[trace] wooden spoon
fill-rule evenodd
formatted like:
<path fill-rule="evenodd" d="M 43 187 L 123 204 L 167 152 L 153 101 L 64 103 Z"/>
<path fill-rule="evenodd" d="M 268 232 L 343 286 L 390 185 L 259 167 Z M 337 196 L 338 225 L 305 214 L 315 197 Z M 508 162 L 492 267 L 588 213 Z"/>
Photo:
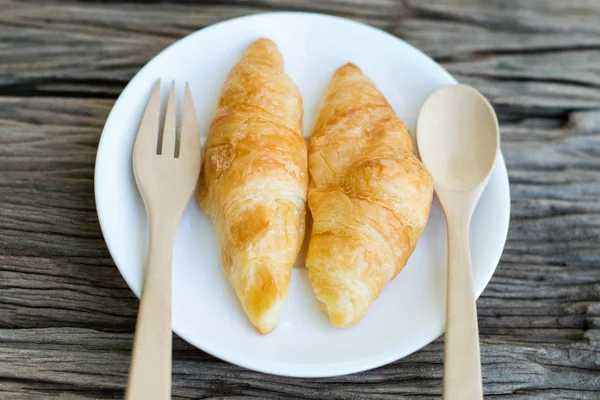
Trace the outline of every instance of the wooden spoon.
<path fill-rule="evenodd" d="M 446 323 L 443 398 L 447 400 L 467 400 L 482 399 L 482 385 L 477 318 L 473 287 L 469 243 L 469 223 L 476 205 L 487 183 L 499 146 L 499 130 L 496 116 L 492 107 L 480 93 L 471 87 L 461 84 L 446 86 L 435 91 L 425 102 L 420 112 L 417 123 L 417 145 L 422 161 L 434 178 L 434 188 L 446 216 L 448 241 L 448 257 Z"/>

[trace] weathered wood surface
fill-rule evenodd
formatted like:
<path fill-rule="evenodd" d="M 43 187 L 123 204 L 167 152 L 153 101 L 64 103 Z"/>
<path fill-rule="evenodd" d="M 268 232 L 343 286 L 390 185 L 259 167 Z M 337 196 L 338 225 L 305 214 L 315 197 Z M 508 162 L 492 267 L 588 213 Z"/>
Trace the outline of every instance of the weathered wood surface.
<path fill-rule="evenodd" d="M 294 0 L 175 2 L 18 1 L 0 0 L 0 399 L 43 399 L 122 398 L 126 377 L 137 303 L 116 269 L 102 239 L 94 207 L 93 171 L 96 148 L 103 123 L 117 95 L 137 70 L 157 52 L 180 37 L 214 22 L 245 14 L 280 9 L 313 11 L 337 14 L 369 23 L 404 38 L 437 59 L 460 80 L 476 86 L 491 99 L 501 118 L 502 146 L 511 177 L 512 217 L 508 240 L 501 264 L 478 303 L 485 393 L 499 399 L 599 399 L 600 391 L 600 1 L 501 0 L 489 1 L 463 0 L 427 1 Z M 304 380 L 267 376 L 229 365 L 175 340 L 174 398 L 241 399 L 400 399 L 439 398 L 441 389 L 443 342 L 439 340 L 407 358 L 373 371 L 337 378 Z"/>

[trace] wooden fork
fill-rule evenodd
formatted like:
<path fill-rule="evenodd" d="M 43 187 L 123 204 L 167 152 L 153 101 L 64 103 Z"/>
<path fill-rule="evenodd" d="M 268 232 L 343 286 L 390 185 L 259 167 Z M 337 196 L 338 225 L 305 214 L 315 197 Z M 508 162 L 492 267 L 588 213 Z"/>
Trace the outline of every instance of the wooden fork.
<path fill-rule="evenodd" d="M 126 396 L 126 400 L 165 400 L 171 398 L 172 345 L 171 312 L 172 253 L 175 234 L 183 212 L 190 199 L 199 175 L 201 161 L 200 140 L 197 121 L 188 83 L 185 90 L 180 140 L 176 136 L 176 111 L 174 82 L 171 86 L 168 100 L 162 137 L 159 133 L 160 85 L 159 80 L 154 86 L 140 125 L 133 153 L 133 165 L 136 182 L 144 202 L 149 222 L 150 235 L 143 290 L 138 316 Z"/>

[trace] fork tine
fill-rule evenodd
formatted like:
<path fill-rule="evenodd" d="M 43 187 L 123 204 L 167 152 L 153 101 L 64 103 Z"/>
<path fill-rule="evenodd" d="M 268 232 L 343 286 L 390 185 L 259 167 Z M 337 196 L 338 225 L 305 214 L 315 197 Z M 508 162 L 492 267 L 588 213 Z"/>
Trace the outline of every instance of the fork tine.
<path fill-rule="evenodd" d="M 170 90 L 167 105 L 162 138 L 162 150 L 159 154 L 162 154 L 173 158 L 175 154 L 176 132 L 176 111 L 175 88 L 175 84 L 173 80 Z"/>
<path fill-rule="evenodd" d="M 200 145 L 200 139 L 198 123 L 189 84 L 186 82 L 184 98 L 182 125 L 180 143 L 180 155 L 200 158 L 200 153 L 199 149 Z"/>
<path fill-rule="evenodd" d="M 153 88 L 141 121 L 135 141 L 134 155 L 139 152 L 142 154 L 149 154 L 156 153 L 158 136 L 159 124 L 160 102 L 160 92 L 161 82 L 160 78 L 155 84 Z"/>

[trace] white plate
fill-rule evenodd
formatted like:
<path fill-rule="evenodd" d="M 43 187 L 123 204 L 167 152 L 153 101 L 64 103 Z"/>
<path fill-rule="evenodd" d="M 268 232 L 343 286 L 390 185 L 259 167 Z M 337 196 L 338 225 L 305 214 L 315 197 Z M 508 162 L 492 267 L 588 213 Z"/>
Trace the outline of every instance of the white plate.
<path fill-rule="evenodd" d="M 413 131 L 418 110 L 425 99 L 435 88 L 456 82 L 444 69 L 418 50 L 383 31 L 341 18 L 308 13 L 270 13 L 239 18 L 214 25 L 194 33 L 170 46 L 151 61 L 132 79 L 117 101 L 105 125 L 98 150 L 95 173 L 95 191 L 98 214 L 103 233 L 112 257 L 129 286 L 139 297 L 147 242 L 147 227 L 144 209 L 134 181 L 131 158 L 135 134 L 152 85 L 158 77 L 163 79 L 163 103 L 169 81 L 175 78 L 180 99 L 185 80 L 190 82 L 202 134 L 206 135 L 226 75 L 247 45 L 257 38 L 266 37 L 275 41 L 284 55 L 287 72 L 299 87 L 305 106 L 305 136 L 309 134 L 319 99 L 335 69 L 349 61 L 354 62 L 373 80 L 408 126 Z M 173 271 L 173 328 L 176 333 L 195 346 L 221 359 L 255 370 L 281 375 L 304 377 L 324 377 L 357 372 L 386 364 L 420 349 L 442 333 L 445 319 L 446 237 L 444 218 L 438 204 L 434 203 L 426 229 L 406 267 L 373 304 L 367 316 L 356 326 L 341 330 L 331 325 L 315 299 L 304 268 L 294 269 L 290 291 L 278 329 L 266 336 L 258 335 L 247 321 L 221 269 L 219 245 L 208 220 L 194 199 L 184 214 L 175 240 Z M 480 295 L 496 268 L 506 239 L 509 217 L 509 189 L 505 163 L 499 155 L 488 186 L 473 217 L 470 236 L 475 290 Z"/>

